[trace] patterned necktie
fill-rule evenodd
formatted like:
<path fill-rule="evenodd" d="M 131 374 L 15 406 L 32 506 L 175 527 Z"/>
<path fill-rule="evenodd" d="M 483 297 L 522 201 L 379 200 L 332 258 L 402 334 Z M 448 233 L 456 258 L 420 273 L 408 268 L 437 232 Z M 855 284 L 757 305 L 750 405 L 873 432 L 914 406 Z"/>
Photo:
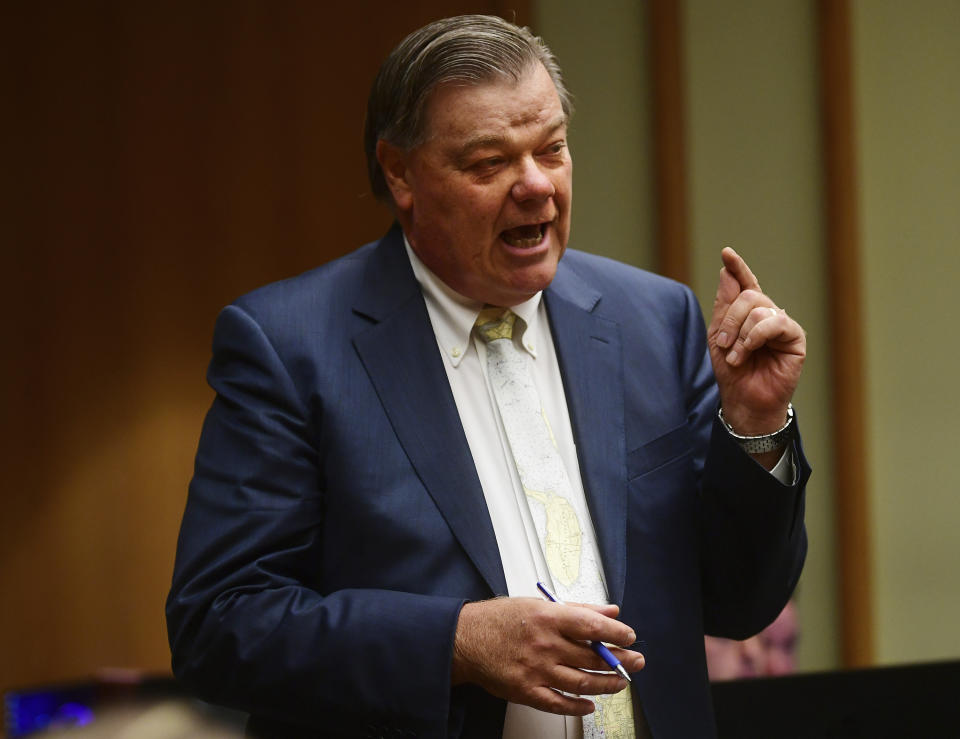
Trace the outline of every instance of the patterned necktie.
<path fill-rule="evenodd" d="M 600 567 L 599 552 L 590 527 L 581 525 L 581 521 L 590 521 L 583 496 L 575 496 L 532 376 L 527 357 L 513 342 L 513 331 L 517 316 L 508 309 L 489 307 L 482 310 L 476 322 L 478 335 L 486 345 L 488 375 L 507 438 L 555 590 L 562 600 L 595 604 L 608 602 Z M 634 735 L 632 707 L 629 688 L 614 695 L 593 697 L 598 710 L 583 719 L 584 738 L 591 739 L 598 737 L 633 739 Z"/>

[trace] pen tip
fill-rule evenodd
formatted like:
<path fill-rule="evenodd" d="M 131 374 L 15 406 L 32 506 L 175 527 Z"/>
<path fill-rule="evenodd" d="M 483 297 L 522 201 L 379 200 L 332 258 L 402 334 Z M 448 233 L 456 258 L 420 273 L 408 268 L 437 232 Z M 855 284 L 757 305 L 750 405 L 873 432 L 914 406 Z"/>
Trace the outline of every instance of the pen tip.
<path fill-rule="evenodd" d="M 616 670 L 618 674 L 628 681 L 632 683 L 632 679 L 631 678 L 625 669 L 622 665 L 617 665 Z"/>

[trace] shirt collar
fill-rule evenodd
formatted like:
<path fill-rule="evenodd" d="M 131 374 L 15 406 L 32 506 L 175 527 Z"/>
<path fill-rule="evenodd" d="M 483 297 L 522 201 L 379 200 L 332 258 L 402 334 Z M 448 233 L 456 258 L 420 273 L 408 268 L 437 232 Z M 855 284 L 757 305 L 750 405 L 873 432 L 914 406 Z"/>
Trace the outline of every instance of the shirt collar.
<path fill-rule="evenodd" d="M 422 262 L 413 250 L 404 233 L 404 244 L 415 276 L 423 293 L 438 342 L 446 358 L 454 367 L 458 367 L 470 346 L 470 339 L 474 324 L 485 304 L 459 294 L 445 283 Z M 536 359 L 536 341 L 542 295 L 542 290 L 526 301 L 510 308 L 524 323 L 525 327 L 520 337 L 521 345 Z"/>

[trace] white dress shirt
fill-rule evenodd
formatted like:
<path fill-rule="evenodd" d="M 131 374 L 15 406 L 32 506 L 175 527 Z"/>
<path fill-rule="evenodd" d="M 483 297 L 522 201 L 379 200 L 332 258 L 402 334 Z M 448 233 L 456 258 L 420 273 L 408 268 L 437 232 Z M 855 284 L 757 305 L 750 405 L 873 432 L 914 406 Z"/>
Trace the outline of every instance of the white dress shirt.
<path fill-rule="evenodd" d="M 553 585 L 487 376 L 486 345 L 473 334 L 474 323 L 484 304 L 456 293 L 423 264 L 405 241 L 413 271 L 422 289 L 428 312 L 463 427 L 481 484 L 496 537 L 509 595 L 542 598 L 536 587 L 538 580 Z M 582 480 L 560 373 L 542 294 L 538 293 L 526 302 L 511 307 L 527 327 L 516 340 L 528 356 L 534 380 L 575 495 L 584 498 Z M 504 739 L 572 739 L 583 736 L 581 718 L 559 716 L 514 703 L 508 703 L 504 729 Z M 593 527 L 592 521 L 586 520 L 580 525 Z"/>
<path fill-rule="evenodd" d="M 444 366 L 483 491 L 498 545 L 509 596 L 542 598 L 535 584 L 540 581 L 553 585 L 488 378 L 485 343 L 473 334 L 474 323 L 484 304 L 456 293 L 421 262 L 404 236 L 405 246 L 416 278 L 421 287 Z M 511 308 L 527 327 L 515 340 L 526 352 L 537 389 L 575 496 L 585 497 L 564 390 L 542 294 L 538 293 L 527 301 Z M 518 704 L 508 703 L 503 734 L 505 739 L 581 739 L 582 719 L 551 714 Z M 772 473 L 785 484 L 793 473 L 790 457 L 786 452 Z M 593 529 L 592 519 L 580 523 Z"/>

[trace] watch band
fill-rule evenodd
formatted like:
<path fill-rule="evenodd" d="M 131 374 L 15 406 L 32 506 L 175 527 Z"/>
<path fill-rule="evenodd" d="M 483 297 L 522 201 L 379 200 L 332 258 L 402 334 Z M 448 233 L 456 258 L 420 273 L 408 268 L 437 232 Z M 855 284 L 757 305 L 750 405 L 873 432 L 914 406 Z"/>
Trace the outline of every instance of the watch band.
<path fill-rule="evenodd" d="M 750 454 L 757 454 L 780 450 L 793 437 L 794 429 L 794 412 L 791 402 L 787 409 L 787 419 L 784 425 L 778 430 L 770 434 L 751 436 L 745 436 L 737 433 L 724 417 L 722 407 L 718 411 L 719 419 L 727 430 L 743 450 Z"/>

